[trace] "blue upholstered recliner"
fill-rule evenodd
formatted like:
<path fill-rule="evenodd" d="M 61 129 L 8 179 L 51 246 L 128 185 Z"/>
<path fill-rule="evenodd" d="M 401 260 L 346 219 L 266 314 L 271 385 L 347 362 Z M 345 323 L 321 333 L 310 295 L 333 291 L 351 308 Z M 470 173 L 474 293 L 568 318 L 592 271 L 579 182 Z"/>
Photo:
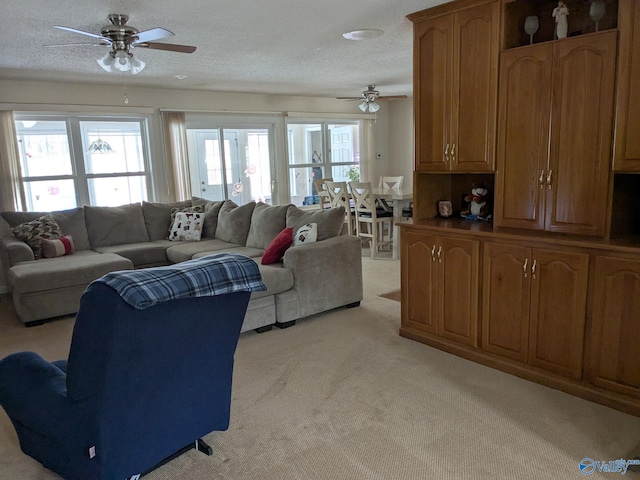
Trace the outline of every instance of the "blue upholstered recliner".
<path fill-rule="evenodd" d="M 68 361 L 49 363 L 33 352 L 15 353 L 0 361 L 0 401 L 14 425 L 23 451 L 66 479 L 124 479 L 149 471 L 164 460 L 212 431 L 227 430 L 229 423 L 234 354 L 251 290 L 266 290 L 256 264 L 249 258 L 233 254 L 220 254 L 172 266 L 108 274 L 89 286 L 82 298 L 74 329 Z"/>

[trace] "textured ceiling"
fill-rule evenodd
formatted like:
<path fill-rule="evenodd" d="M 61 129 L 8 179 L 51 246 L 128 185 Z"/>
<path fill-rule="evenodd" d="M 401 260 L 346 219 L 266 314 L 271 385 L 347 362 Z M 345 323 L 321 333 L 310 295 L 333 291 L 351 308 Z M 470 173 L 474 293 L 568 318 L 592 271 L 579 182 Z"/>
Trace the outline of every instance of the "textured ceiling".
<path fill-rule="evenodd" d="M 141 30 L 164 26 L 176 35 L 158 42 L 198 46 L 196 52 L 189 54 L 138 48 L 133 54 L 148 64 L 139 75 L 125 74 L 127 85 L 325 97 L 357 95 L 369 84 L 375 84 L 382 95 L 412 94 L 412 24 L 405 18 L 408 14 L 450 1 L 446 0 L 131 0 L 29 0 L 7 1 L 0 8 L 2 23 L 0 30 L 0 78 L 122 84 L 123 74 L 108 74 L 94 60 L 106 53 L 108 47 L 80 46 L 45 48 L 44 44 L 77 43 L 92 41 L 89 37 L 53 28 L 55 24 L 99 34 L 110 13 L 129 14 L 129 24 Z M 342 38 L 344 32 L 363 28 L 374 28 L 384 30 L 383 36 L 363 41 L 352 41 Z M 178 74 L 190 75 L 184 80 L 175 79 Z"/>

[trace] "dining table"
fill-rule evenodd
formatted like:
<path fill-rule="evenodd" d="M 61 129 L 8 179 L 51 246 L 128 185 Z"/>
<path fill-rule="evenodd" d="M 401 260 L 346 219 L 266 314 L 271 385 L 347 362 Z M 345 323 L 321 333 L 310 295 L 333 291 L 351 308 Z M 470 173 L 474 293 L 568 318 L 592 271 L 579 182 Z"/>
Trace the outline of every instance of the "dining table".
<path fill-rule="evenodd" d="M 382 188 L 373 188 L 372 191 L 375 199 L 381 201 L 382 205 L 386 204 L 390 206 L 393 212 L 393 229 L 392 252 L 392 257 L 395 261 L 399 258 L 400 242 L 400 229 L 397 224 L 403 221 L 403 216 L 402 216 L 404 202 L 413 200 L 413 194 L 412 189 L 408 188 L 396 189 L 392 188 L 388 189 Z"/>

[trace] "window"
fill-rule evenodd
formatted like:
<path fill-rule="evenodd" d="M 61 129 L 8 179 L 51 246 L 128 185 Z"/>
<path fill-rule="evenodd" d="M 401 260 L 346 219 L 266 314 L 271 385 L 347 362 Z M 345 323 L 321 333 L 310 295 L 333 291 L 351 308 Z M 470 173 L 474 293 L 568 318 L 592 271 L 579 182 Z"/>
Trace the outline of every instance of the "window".
<path fill-rule="evenodd" d="M 147 125 L 145 117 L 101 117 L 16 114 L 15 119 L 20 156 L 21 175 L 28 211 L 46 211 L 67 209 L 82 205 L 114 206 L 147 200 L 150 181 L 148 170 Z M 99 140 L 106 142 L 111 149 L 103 153 L 90 153 L 91 144 Z"/>
<path fill-rule="evenodd" d="M 315 198 L 317 194 L 313 181 L 314 179 L 331 177 L 335 181 L 358 181 L 360 177 L 359 173 L 361 148 L 360 123 L 356 121 L 347 121 L 343 122 L 310 122 L 288 123 L 287 128 L 289 171 L 289 185 L 291 202 L 297 205 L 305 205 L 316 203 Z"/>

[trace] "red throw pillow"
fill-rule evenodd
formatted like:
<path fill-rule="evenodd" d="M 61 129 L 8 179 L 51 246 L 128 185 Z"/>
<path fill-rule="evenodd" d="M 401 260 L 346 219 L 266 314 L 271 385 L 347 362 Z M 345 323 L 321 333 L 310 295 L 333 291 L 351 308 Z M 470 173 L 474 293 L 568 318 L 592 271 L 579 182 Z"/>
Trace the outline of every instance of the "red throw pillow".
<path fill-rule="evenodd" d="M 291 245 L 293 241 L 293 228 L 289 227 L 281 231 L 273 240 L 264 252 L 261 263 L 264 265 L 272 264 L 278 262 L 283 256 L 285 252 Z"/>

